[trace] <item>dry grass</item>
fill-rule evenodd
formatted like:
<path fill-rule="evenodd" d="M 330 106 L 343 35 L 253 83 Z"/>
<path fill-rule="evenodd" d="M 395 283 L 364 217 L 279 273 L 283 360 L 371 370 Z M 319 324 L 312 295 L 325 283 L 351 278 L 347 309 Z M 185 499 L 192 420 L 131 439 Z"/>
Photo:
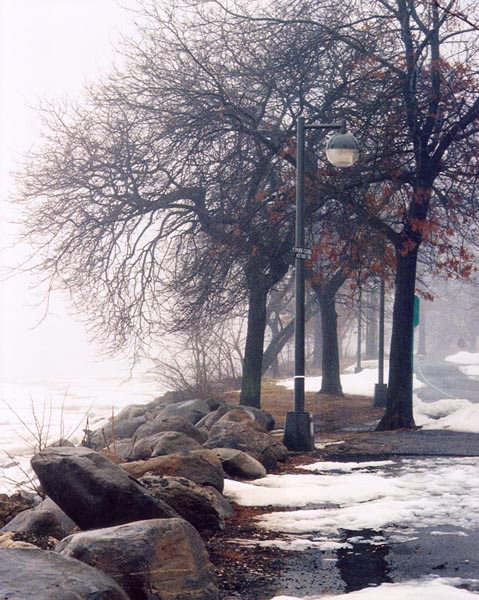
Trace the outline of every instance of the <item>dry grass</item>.
<path fill-rule="evenodd" d="M 354 429 L 359 430 L 370 430 L 379 420 L 383 413 L 383 409 L 373 407 L 373 398 L 367 396 L 346 394 L 342 397 L 328 394 L 322 394 L 307 392 L 305 396 L 305 410 L 313 414 L 316 432 L 331 433 Z M 286 413 L 294 408 L 293 391 L 276 384 L 275 380 L 265 380 L 262 385 L 261 403 L 263 408 L 272 414 L 278 428 L 283 428 Z M 227 395 L 232 400 L 238 401 L 239 392 L 231 392 Z"/>

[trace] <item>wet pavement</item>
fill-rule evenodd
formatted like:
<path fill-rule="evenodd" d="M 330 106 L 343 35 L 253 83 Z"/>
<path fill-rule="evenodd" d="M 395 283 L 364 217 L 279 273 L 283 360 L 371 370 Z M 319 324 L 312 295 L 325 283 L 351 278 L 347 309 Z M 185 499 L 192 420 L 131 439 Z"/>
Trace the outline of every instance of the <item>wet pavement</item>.
<path fill-rule="evenodd" d="M 479 379 L 467 376 L 460 371 L 459 365 L 441 360 L 437 358 L 423 355 L 416 355 L 414 364 L 416 376 L 425 384 L 425 387 L 417 390 L 416 393 L 420 399 L 427 402 L 431 402 L 443 399 L 464 399 L 475 403 L 479 402 Z"/>
<path fill-rule="evenodd" d="M 477 579 L 479 572 L 479 530 L 467 531 L 450 527 L 448 533 L 441 527 L 441 534 L 437 533 L 437 529 L 427 528 L 415 533 L 411 538 L 400 541 L 385 540 L 381 542 L 375 541 L 380 532 L 362 530 L 345 532 L 344 541 L 359 538 L 361 539 L 349 544 L 353 547 L 330 551 L 311 549 L 290 554 L 287 565 L 283 570 L 279 584 L 282 594 L 296 596 L 323 595 L 329 594 L 333 595 L 356 591 L 361 589 L 386 583 L 398 583 L 433 575 L 470 580 L 476 579 L 476 583 L 470 581 L 468 589 L 479 593 L 479 583 Z"/>
<path fill-rule="evenodd" d="M 412 431 L 374 432 L 356 432 L 336 434 L 330 434 L 319 437 L 316 443 L 328 444 L 319 451 L 318 455 L 321 459 L 334 460 L 379 460 L 385 458 L 403 456 L 417 457 L 434 456 L 479 457 L 479 433 L 447 431 L 443 430 L 417 430 Z"/>
<path fill-rule="evenodd" d="M 479 593 L 479 525 L 460 526 L 460 516 L 467 508 L 459 503 L 457 507 L 458 518 L 455 525 L 454 515 L 444 521 L 439 517 L 433 525 L 428 525 L 418 516 L 417 522 L 390 524 L 383 529 L 340 530 L 340 537 L 333 541 L 343 547 L 327 550 L 310 548 L 300 552 L 288 552 L 280 581 L 281 594 L 299 597 L 330 594 L 337 595 L 387 583 L 398 583 L 433 576 L 457 578 L 471 581 L 466 584 L 469 590 Z M 392 462 L 389 466 L 383 465 L 381 469 L 391 478 L 400 469 L 404 459 L 389 455 Z M 413 454 L 406 459 L 407 463 L 433 460 L 431 457 L 417 456 Z M 388 455 L 383 451 L 380 456 L 367 455 L 368 462 Z M 349 455 L 347 461 L 366 458 Z M 461 460 L 456 458 L 460 470 Z M 464 459 L 464 463 L 471 463 L 470 459 Z M 341 460 L 347 459 L 343 454 Z"/>

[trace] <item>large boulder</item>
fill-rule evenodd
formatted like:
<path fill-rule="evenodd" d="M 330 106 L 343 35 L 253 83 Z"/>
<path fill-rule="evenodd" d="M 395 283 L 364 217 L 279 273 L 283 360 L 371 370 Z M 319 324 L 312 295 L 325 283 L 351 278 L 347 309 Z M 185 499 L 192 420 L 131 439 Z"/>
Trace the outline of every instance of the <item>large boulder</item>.
<path fill-rule="evenodd" d="M 197 399 L 195 400 L 191 400 L 170 404 L 166 406 L 157 414 L 156 418 L 162 420 L 169 417 L 182 417 L 187 419 L 194 424 L 195 424 L 212 410 L 211 404 L 207 400 Z"/>
<path fill-rule="evenodd" d="M 109 528 L 75 534 L 66 538 L 55 549 L 65 556 L 73 557 L 97 568 L 111 576 L 127 593 L 131 600 L 216 600 L 218 595 L 213 568 L 200 536 L 193 526 L 181 518 L 141 521 Z"/>
<path fill-rule="evenodd" d="M 173 477 L 165 477 L 154 475 L 148 475 L 141 478 L 140 482 L 154 495 L 175 509 L 178 514 L 194 526 L 200 532 L 211 532 L 224 530 L 225 518 L 232 516 L 233 510 L 228 501 L 213 486 L 200 486 L 188 479 Z"/>
<path fill-rule="evenodd" d="M 217 448 L 213 450 L 221 460 L 224 471 L 229 477 L 245 480 L 253 480 L 262 478 L 266 476 L 267 472 L 264 466 L 257 460 L 243 451 L 229 448 Z"/>
<path fill-rule="evenodd" d="M 268 471 L 277 468 L 277 461 L 285 461 L 288 455 L 288 451 L 282 442 L 275 438 L 261 427 L 252 422 L 246 421 L 241 422 L 223 421 L 219 420 L 211 429 L 209 438 L 203 447 L 210 449 L 219 448 L 230 448 L 240 450 L 252 456 L 262 464 Z"/>
<path fill-rule="evenodd" d="M 181 432 L 192 438 L 201 444 L 206 441 L 207 437 L 204 433 L 199 431 L 192 422 L 184 417 L 178 416 L 174 416 L 170 417 L 158 418 L 148 420 L 136 430 L 133 438 L 135 442 L 144 437 L 167 431 L 174 431 Z"/>
<path fill-rule="evenodd" d="M 132 419 L 140 417 L 145 417 L 147 412 L 147 406 L 144 404 L 132 404 L 123 408 L 118 414 L 114 416 L 115 423 L 119 423 L 121 421 L 129 421 Z"/>
<path fill-rule="evenodd" d="M 142 461 L 137 461 L 126 463 L 119 465 L 129 474 L 138 479 L 147 474 L 155 474 L 176 477 L 183 477 L 191 480 L 199 485 L 210 485 L 216 488 L 219 492 L 223 493 L 224 483 L 224 473 L 221 462 L 214 452 L 203 448 L 198 450 L 193 450 L 189 452 L 181 452 L 157 457 Z"/>
<path fill-rule="evenodd" d="M 0 531 L 21 532 L 30 533 L 39 536 L 50 536 L 60 540 L 72 532 L 76 525 L 48 496 L 39 505 L 34 508 L 23 511 L 19 513 L 0 530 Z"/>
<path fill-rule="evenodd" d="M 173 431 L 163 431 L 140 439 L 134 443 L 128 458 L 132 460 L 140 460 L 162 455 L 170 454 L 183 451 L 184 452 L 201 448 L 201 444 L 192 438 L 181 432 Z"/>
<path fill-rule="evenodd" d="M 129 600 L 128 596 L 114 580 L 104 573 L 75 559 L 54 552 L 31 548 L 0 548 L 0 599 L 21 600 L 31 599 L 42 600 Z"/>
<path fill-rule="evenodd" d="M 214 411 L 205 416 L 201 421 L 197 423 L 197 427 L 205 427 L 210 430 L 220 419 L 241 421 L 239 420 L 246 420 L 245 415 L 263 427 L 265 431 L 270 431 L 274 429 L 275 425 L 274 419 L 270 413 L 264 410 L 252 407 L 233 404 L 224 404 Z M 228 413 L 234 413 L 231 415 Z"/>
<path fill-rule="evenodd" d="M 66 532 L 59 520 L 55 512 L 48 510 L 30 509 L 20 513 L 11 521 L 0 530 L 2 532 L 27 532 L 39 536 L 50 536 L 60 540 L 71 532 Z"/>
<path fill-rule="evenodd" d="M 113 462 L 117 464 L 127 461 L 133 445 L 133 442 L 131 438 L 125 438 L 123 439 L 117 439 L 106 447 L 103 448 L 99 451 Z"/>
<path fill-rule="evenodd" d="M 86 440 L 88 446 L 98 450 L 104 447 L 108 444 L 111 451 L 111 445 L 113 441 L 122 439 L 131 438 L 139 427 L 146 421 L 146 417 L 142 415 L 140 416 L 136 416 L 129 419 L 123 419 L 118 422 L 116 418 L 109 421 L 105 426 L 101 427 L 93 432 L 88 432 Z"/>
<path fill-rule="evenodd" d="M 80 448 L 54 448 L 43 450 L 32 458 L 31 463 L 44 491 L 81 529 L 90 529 L 120 524 L 142 519 L 167 518 L 177 516 L 174 510 L 153 496 L 119 467 L 102 455 L 90 449 Z"/>

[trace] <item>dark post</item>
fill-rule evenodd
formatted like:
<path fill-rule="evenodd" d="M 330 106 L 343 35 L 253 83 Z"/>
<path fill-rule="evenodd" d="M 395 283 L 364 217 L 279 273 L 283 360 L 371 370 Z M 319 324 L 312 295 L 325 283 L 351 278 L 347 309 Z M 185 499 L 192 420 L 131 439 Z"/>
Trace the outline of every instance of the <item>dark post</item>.
<path fill-rule="evenodd" d="M 358 307 L 357 328 L 358 326 L 357 339 L 357 343 L 356 362 L 355 373 L 358 373 L 362 371 L 361 361 L 362 333 L 362 289 L 360 284 L 359 286 Z"/>
<path fill-rule="evenodd" d="M 385 285 L 384 276 L 382 276 L 380 282 L 380 295 L 379 318 L 379 336 L 378 359 L 378 382 L 375 386 L 374 397 L 374 406 L 379 407 L 385 407 L 387 399 L 387 386 L 384 382 L 384 351 L 385 309 Z"/>
<path fill-rule="evenodd" d="M 304 247 L 305 240 L 304 227 L 305 134 L 305 129 L 325 129 L 343 132 L 332 137 L 327 146 L 326 153 L 329 161 L 337 167 L 349 167 L 355 163 L 359 154 L 359 146 L 353 135 L 345 133 L 345 122 L 325 124 L 306 124 L 302 115 L 297 122 L 296 193 L 295 254 L 295 281 L 296 287 L 295 310 L 295 366 L 294 389 L 294 411 L 286 414 L 283 442 L 290 451 L 311 451 L 314 447 L 314 438 L 313 425 L 310 413 L 305 412 L 305 278 L 304 259 L 311 259 L 311 250 Z"/>
<path fill-rule="evenodd" d="M 314 435 L 312 429 L 311 414 L 304 412 L 305 404 L 305 290 L 304 261 L 306 257 L 302 250 L 305 250 L 304 245 L 304 181 L 305 121 L 304 117 L 299 117 L 297 122 L 296 193 L 295 253 L 295 365 L 294 388 L 294 412 L 287 412 L 284 433 L 284 443 L 289 450 L 296 451 L 309 451 L 313 449 L 314 443 Z"/>

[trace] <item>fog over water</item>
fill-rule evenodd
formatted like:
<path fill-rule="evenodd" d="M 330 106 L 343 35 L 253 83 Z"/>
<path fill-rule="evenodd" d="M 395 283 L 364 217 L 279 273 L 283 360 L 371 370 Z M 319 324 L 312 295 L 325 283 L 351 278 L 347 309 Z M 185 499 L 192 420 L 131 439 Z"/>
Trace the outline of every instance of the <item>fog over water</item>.
<path fill-rule="evenodd" d="M 4 447 L 15 450 L 22 428 L 17 417 L 28 419 L 34 405 L 40 418 L 46 406 L 53 411 L 49 418 L 52 422 L 59 416 L 60 406 L 64 405 L 62 418 L 68 426 L 78 425 L 78 416 L 90 409 L 92 418 L 111 413 L 112 407 L 119 408 L 129 403 L 149 401 L 159 393 L 159 387 L 144 373 L 150 365 L 142 364 L 130 374 L 130 362 L 126 359 L 106 359 L 98 346 L 88 341 L 83 325 L 69 313 L 65 297 L 58 293 L 52 297 L 45 317 L 45 304 L 39 305 L 39 296 L 32 288 L 34 277 L 20 267 L 29 252 L 19 237 L 21 233 L 16 224 L 19 209 L 9 201 L 15 191 L 13 175 L 27 149 L 39 141 L 39 117 L 34 109 L 41 99 L 58 99 L 78 96 L 86 82 L 100 79 L 102 70 L 108 70 L 122 34 L 132 34 L 134 17 L 114 0 L 1 0 L 0 5 L 0 206 L 0 425 Z M 122 0 L 121 5 L 134 8 L 135 0 Z"/>

